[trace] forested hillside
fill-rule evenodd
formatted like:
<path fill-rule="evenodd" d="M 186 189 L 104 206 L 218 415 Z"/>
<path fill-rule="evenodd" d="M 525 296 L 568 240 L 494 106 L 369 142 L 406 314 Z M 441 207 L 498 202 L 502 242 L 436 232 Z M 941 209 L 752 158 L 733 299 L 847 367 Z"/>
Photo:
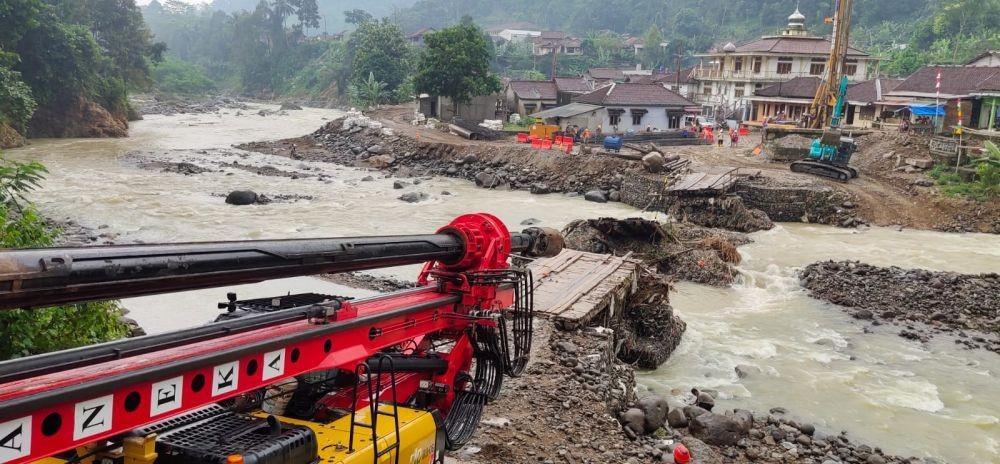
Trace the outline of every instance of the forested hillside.
<path fill-rule="evenodd" d="M 321 32 L 334 33 L 343 31 L 347 29 L 353 29 L 353 25 L 346 22 L 343 12 L 357 8 L 361 8 L 376 17 L 383 17 L 391 14 L 398 9 L 411 6 L 417 0 L 368 0 L 361 2 L 354 0 L 322 0 L 317 3 L 318 11 L 322 19 L 317 29 L 310 32 Z M 242 10 L 250 11 L 256 8 L 261 0 L 214 0 L 210 5 L 210 9 L 231 13 Z M 295 4 L 294 0 L 288 3 Z"/>
<path fill-rule="evenodd" d="M 94 136 L 122 136 L 126 135 L 129 110 L 127 95 L 129 89 L 141 89 L 150 86 L 150 67 L 164 52 L 162 44 L 153 44 L 150 33 L 134 0 L 2 0 L 0 4 L 0 146 L 19 144 L 19 135 L 67 137 Z"/>
<path fill-rule="evenodd" d="M 822 20 L 832 12 L 833 2 L 829 0 L 553 0 L 542 2 L 527 0 L 421 0 L 393 16 L 407 30 L 455 23 L 465 14 L 487 27 L 498 26 L 514 21 L 528 21 L 542 28 L 563 30 L 581 37 L 591 37 L 600 29 L 643 36 L 655 25 L 667 41 L 682 41 L 688 53 L 702 51 L 714 44 L 751 39 L 766 33 L 773 33 L 786 24 L 788 15 L 798 6 L 814 34 L 827 34 L 831 29 Z M 924 63 L 960 62 L 987 48 L 1000 48 L 1000 0 L 855 0 L 851 41 L 889 59 L 884 70 L 900 75 L 909 73 Z"/>

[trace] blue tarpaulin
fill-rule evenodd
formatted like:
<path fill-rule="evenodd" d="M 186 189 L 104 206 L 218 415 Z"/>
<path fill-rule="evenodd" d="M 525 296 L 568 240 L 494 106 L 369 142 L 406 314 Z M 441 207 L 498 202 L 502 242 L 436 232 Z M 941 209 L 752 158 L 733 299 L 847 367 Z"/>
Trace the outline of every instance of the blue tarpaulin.
<path fill-rule="evenodd" d="M 912 114 L 916 116 L 944 116 L 945 114 L 944 105 L 934 105 L 914 104 L 910 104 L 909 108 Z"/>

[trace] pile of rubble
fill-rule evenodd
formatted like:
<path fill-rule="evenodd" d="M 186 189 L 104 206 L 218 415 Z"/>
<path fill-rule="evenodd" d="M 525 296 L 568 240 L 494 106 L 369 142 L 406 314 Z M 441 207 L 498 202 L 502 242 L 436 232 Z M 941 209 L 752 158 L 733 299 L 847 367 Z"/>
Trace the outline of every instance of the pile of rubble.
<path fill-rule="evenodd" d="M 958 337 L 955 342 L 971 347 L 981 347 L 1000 354 L 1000 275 L 995 273 L 974 275 L 892 267 L 878 267 L 854 261 L 829 261 L 810 264 L 800 274 L 802 283 L 812 296 L 847 308 L 854 317 L 876 323 L 889 322 L 904 326 L 901 336 L 926 342 L 937 331 L 955 333 Z"/>
<path fill-rule="evenodd" d="M 616 201 L 625 173 L 642 169 L 639 162 L 601 157 L 597 155 L 572 155 L 549 153 L 520 145 L 471 144 L 467 145 L 426 142 L 394 134 L 378 122 L 358 113 L 351 113 L 347 117 L 330 122 L 311 135 L 310 139 L 322 149 L 298 150 L 297 159 L 332 162 L 349 166 L 372 167 L 403 177 L 432 175 L 463 178 L 474 182 L 482 188 L 527 190 L 535 194 L 564 193 L 573 196 L 586 196 L 593 201 Z M 242 148 L 260 150 L 266 147 L 248 145 Z"/>

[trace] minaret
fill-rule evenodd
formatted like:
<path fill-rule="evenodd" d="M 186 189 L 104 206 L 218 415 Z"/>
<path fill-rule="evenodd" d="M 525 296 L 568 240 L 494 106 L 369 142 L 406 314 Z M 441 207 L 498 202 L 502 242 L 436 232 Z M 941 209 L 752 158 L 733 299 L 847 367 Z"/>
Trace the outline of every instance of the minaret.
<path fill-rule="evenodd" d="M 807 31 L 805 25 L 805 16 L 801 13 L 797 7 L 794 13 L 788 17 L 788 24 L 781 34 L 783 36 L 807 36 Z"/>

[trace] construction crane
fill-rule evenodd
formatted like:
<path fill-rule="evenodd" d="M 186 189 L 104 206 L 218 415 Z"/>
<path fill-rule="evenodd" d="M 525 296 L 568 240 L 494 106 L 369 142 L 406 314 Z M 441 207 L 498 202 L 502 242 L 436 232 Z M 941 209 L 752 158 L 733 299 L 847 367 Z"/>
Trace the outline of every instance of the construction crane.
<path fill-rule="evenodd" d="M 503 377 L 522 374 L 531 349 L 533 305 L 531 273 L 508 265 L 510 253 L 550 257 L 562 249 L 562 237 L 554 230 L 534 228 L 512 234 L 496 216 L 480 213 L 460 216 L 434 234 L 423 235 L 10 250 L 0 250 L 0 310 L 182 291 L 296 276 L 423 263 L 417 288 L 360 299 L 310 293 L 244 300 L 230 293 L 216 322 L 199 327 L 0 362 L 0 463 L 230 464 L 397 463 L 439 463 L 446 449 L 455 449 L 471 439 L 484 407 L 499 396 Z"/>
<path fill-rule="evenodd" d="M 835 0 L 835 15 L 831 18 L 826 19 L 832 23 L 833 28 L 830 54 L 827 61 L 825 78 L 820 82 L 810 107 L 810 119 L 808 127 L 816 129 L 827 129 L 835 117 L 833 111 L 836 105 L 841 79 L 844 75 L 843 70 L 849 48 L 849 40 L 853 0 Z"/>
<path fill-rule="evenodd" d="M 819 85 L 810 108 L 807 127 L 824 130 L 822 136 L 812 142 L 807 159 L 791 162 L 790 169 L 795 172 L 800 172 L 834 179 L 843 182 L 857 177 L 857 170 L 848 165 L 857 147 L 852 138 L 842 136 L 841 121 L 846 107 L 849 79 L 843 72 L 849 45 L 849 37 L 853 0 L 835 0 L 836 11 L 834 17 L 829 19 L 833 24 L 833 31 L 831 49 L 826 68 L 826 75 Z"/>

